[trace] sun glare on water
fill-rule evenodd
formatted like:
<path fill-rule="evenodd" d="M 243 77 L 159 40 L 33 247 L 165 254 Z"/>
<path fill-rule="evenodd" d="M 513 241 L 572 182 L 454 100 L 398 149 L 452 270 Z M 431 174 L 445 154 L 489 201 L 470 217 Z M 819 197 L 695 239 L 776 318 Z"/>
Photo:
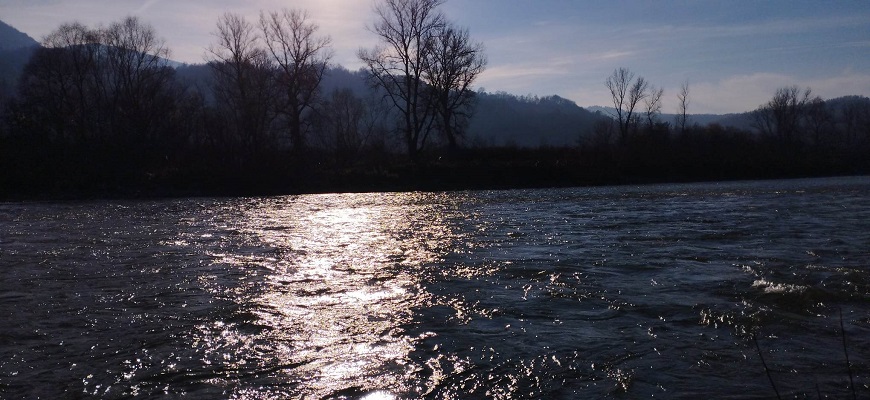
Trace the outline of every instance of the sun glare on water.
<path fill-rule="evenodd" d="M 289 392 L 317 397 L 342 395 L 373 400 L 397 398 L 392 393 L 408 392 L 409 377 L 415 373 L 408 360 L 418 338 L 409 336 L 402 327 L 412 321 L 414 307 L 426 301 L 415 288 L 419 286 L 419 274 L 413 270 L 437 255 L 432 252 L 433 241 L 419 241 L 416 227 L 408 226 L 404 213 L 411 212 L 388 198 L 373 202 L 370 195 L 363 201 L 353 195 L 305 196 L 306 204 L 286 204 L 291 198 L 266 203 L 248 210 L 240 230 L 251 238 L 251 251 L 264 252 L 263 256 L 246 256 L 243 251 L 224 255 L 220 261 L 248 271 L 257 270 L 260 275 L 259 287 L 251 287 L 251 299 L 245 302 L 253 305 L 250 313 L 256 316 L 255 325 L 265 328 L 253 334 L 222 327 L 221 332 L 203 340 L 215 349 L 225 347 L 230 343 L 259 350 L 265 364 L 284 366 L 276 370 L 277 380 L 299 383 L 303 391 Z M 425 229 L 445 229 L 434 222 Z"/>

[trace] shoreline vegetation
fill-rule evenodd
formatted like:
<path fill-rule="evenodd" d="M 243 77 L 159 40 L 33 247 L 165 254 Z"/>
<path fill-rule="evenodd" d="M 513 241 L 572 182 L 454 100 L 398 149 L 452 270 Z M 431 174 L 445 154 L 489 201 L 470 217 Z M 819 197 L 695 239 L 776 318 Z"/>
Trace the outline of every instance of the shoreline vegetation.
<path fill-rule="evenodd" d="M 357 54 L 365 66 L 355 73 L 331 65 L 331 39 L 321 34 L 306 11 L 293 9 L 262 13 L 256 22 L 228 12 L 217 21 L 214 42 L 206 51 L 205 65 L 179 66 L 168 62 L 169 50 L 151 26 L 133 17 L 94 29 L 75 22 L 62 25 L 29 52 L 15 78 L 0 77 L 0 200 L 272 195 L 332 192 L 413 191 L 530 188 L 811 177 L 870 174 L 870 99 L 859 95 L 826 100 L 796 86 L 780 88 L 771 99 L 733 125 L 692 123 L 689 81 L 680 87 L 678 112 L 671 122 L 662 113 L 663 90 L 623 67 L 601 81 L 610 90 L 613 106 L 610 115 L 589 112 L 558 96 L 542 98 L 473 91 L 474 81 L 486 68 L 485 48 L 438 10 L 444 0 L 380 0 L 375 6 L 376 22 L 369 28 L 381 43 Z M 558 132 L 561 142 L 550 146 L 544 133 Z"/>
<path fill-rule="evenodd" d="M 152 171 L 122 170 L 115 164 L 99 164 L 97 158 L 80 153 L 71 157 L 77 161 L 51 164 L 32 158 L 30 154 L 3 154 L 3 161 L 25 168 L 12 175 L 0 172 L 1 201 L 54 200 L 75 200 L 105 198 L 163 198 L 186 197 L 263 196 L 351 192 L 388 192 L 525 189 L 671 183 L 782 179 L 863 175 L 870 174 L 868 159 L 829 159 L 802 153 L 788 156 L 766 154 L 764 158 L 749 149 L 725 156 L 695 153 L 685 158 L 662 156 L 644 158 L 630 155 L 593 152 L 585 153 L 582 148 L 544 148 L 532 149 L 504 147 L 498 148 L 463 149 L 443 154 L 431 152 L 424 161 L 411 162 L 401 155 L 389 155 L 353 166 L 342 166 L 324 162 L 318 153 L 290 159 L 296 163 L 287 163 L 288 154 L 279 152 L 263 155 L 254 162 L 241 166 L 224 164 L 219 156 L 189 165 L 179 164 Z"/>
<path fill-rule="evenodd" d="M 574 146 L 543 146 L 535 148 L 512 146 L 435 147 L 427 149 L 414 161 L 400 151 L 383 146 L 363 146 L 352 154 L 329 149 L 312 147 L 301 153 L 291 148 L 263 148 L 251 155 L 242 155 L 233 148 L 216 147 L 203 148 L 192 145 L 151 146 L 109 141 L 51 141 L 37 135 L 0 135 L 0 201 L 125 198 L 283 195 L 340 192 L 442 191 L 538 188 L 801 178 L 836 176 L 870 175 L 870 140 L 858 146 L 797 144 L 785 145 L 777 138 L 739 129 L 710 125 L 689 127 L 682 133 L 638 130 L 623 143 L 609 141 L 602 143 L 584 142 Z"/>

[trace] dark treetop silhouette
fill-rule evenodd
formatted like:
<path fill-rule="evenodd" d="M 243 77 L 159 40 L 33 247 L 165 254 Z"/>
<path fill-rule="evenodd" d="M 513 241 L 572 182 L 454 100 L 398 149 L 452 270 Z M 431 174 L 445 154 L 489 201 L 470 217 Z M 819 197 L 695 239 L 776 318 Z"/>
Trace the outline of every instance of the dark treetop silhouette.
<path fill-rule="evenodd" d="M 298 192 L 493 188 L 860 174 L 870 173 L 870 98 L 853 96 L 825 101 L 796 86 L 779 89 L 770 101 L 753 112 L 720 117 L 719 122 L 699 125 L 689 113 L 688 80 L 677 97 L 681 103 L 676 116 L 662 115 L 661 99 L 668 94 L 624 67 L 603 80 L 613 97 L 612 115 L 589 112 L 558 96 L 538 98 L 472 90 L 474 82 L 487 65 L 482 44 L 473 41 L 467 29 L 455 26 L 440 10 L 441 0 L 381 0 L 375 8 L 376 22 L 369 28 L 381 41 L 377 47 L 358 52 L 366 67 L 355 73 L 330 64 L 330 37 L 321 34 L 304 10 L 263 11 L 257 23 L 229 13 L 219 18 L 205 65 L 177 65 L 169 61 L 169 50 L 151 26 L 132 16 L 95 30 L 79 23 L 66 23 L 44 38 L 35 50 L 8 53 L 0 82 L 0 198 L 300 193 Z"/>

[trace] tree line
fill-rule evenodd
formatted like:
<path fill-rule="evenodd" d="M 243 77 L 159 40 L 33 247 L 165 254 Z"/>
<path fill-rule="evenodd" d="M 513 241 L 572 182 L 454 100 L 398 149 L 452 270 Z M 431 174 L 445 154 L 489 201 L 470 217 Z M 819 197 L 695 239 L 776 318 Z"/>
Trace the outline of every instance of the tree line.
<path fill-rule="evenodd" d="M 351 75 L 366 80 L 364 90 L 345 87 L 323 88 L 332 55 L 330 37 L 322 34 L 306 10 L 262 11 L 255 21 L 230 12 L 219 17 L 203 66 L 174 66 L 169 60 L 169 50 L 151 26 L 132 16 L 98 29 L 68 22 L 46 36 L 23 70 L 15 94 L 3 105 L 0 137 L 0 197 L 119 195 L 287 193 L 304 191 L 492 188 L 685 180 L 753 178 L 870 172 L 870 107 L 866 98 L 834 105 L 795 87 L 779 89 L 771 100 L 752 113 L 753 130 L 691 124 L 689 83 L 684 83 L 678 96 L 679 111 L 673 122 L 661 119 L 663 91 L 626 68 L 618 68 L 603 82 L 612 95 L 614 116 L 587 119 L 572 102 L 559 98 L 515 98 L 506 94 L 475 93 L 472 86 L 487 65 L 482 43 L 474 42 L 466 28 L 456 26 L 439 10 L 444 0 L 381 0 L 374 6 L 375 23 L 369 28 L 380 44 L 357 53 L 365 68 Z M 488 117 L 522 106 L 528 116 L 571 115 L 577 139 L 575 145 L 526 149 L 468 138 L 468 131 L 477 103 L 497 104 Z M 555 118 L 547 124 L 522 128 L 532 135 L 538 130 L 571 130 Z M 508 130 L 503 125 L 491 124 L 489 129 Z"/>
<path fill-rule="evenodd" d="M 841 98 L 831 105 L 819 96 L 814 96 L 810 88 L 802 89 L 796 86 L 778 88 L 772 98 L 748 114 L 752 130 L 742 132 L 763 141 L 771 141 L 781 148 L 790 150 L 811 147 L 817 150 L 823 148 L 843 150 L 867 147 L 870 141 L 870 110 L 867 99 L 859 97 Z M 673 123 L 661 120 L 663 89 L 652 86 L 649 81 L 626 68 L 617 68 L 605 81 L 605 85 L 609 90 L 615 111 L 613 117 L 615 126 L 599 125 L 597 134 L 605 136 L 604 141 L 615 135 L 618 143 L 627 144 L 633 136 L 665 131 L 675 134 L 684 134 L 689 130 L 697 131 L 703 127 L 690 125 L 688 110 L 690 101 L 688 80 L 683 83 L 677 96 L 678 106 Z"/>
<path fill-rule="evenodd" d="M 834 174 L 865 174 L 870 172 L 870 98 L 854 96 L 827 101 L 812 95 L 812 90 L 791 86 L 778 89 L 770 100 L 748 113 L 751 129 L 742 129 L 713 123 L 705 126 L 691 123 L 689 82 L 684 82 L 676 96 L 678 108 L 673 121 L 664 121 L 661 117 L 663 89 L 654 87 L 649 81 L 626 68 L 617 68 L 603 83 L 610 93 L 614 111 L 611 119 L 598 121 L 591 134 L 579 146 L 586 159 L 582 164 L 616 180 L 631 179 L 640 181 L 768 178 L 829 175 Z"/>
<path fill-rule="evenodd" d="M 211 186 L 236 183 L 285 190 L 299 184 L 311 184 L 323 168 L 347 168 L 367 161 L 367 168 L 379 168 L 383 159 L 398 159 L 392 146 L 401 143 L 407 158 L 418 164 L 425 146 L 458 148 L 473 110 L 473 82 L 486 66 L 482 44 L 473 42 L 467 29 L 456 26 L 439 10 L 443 0 L 381 0 L 374 9 L 378 20 L 370 28 L 380 39 L 380 46 L 358 52 L 365 65 L 370 89 L 367 95 L 341 88 L 325 94 L 321 85 L 332 56 L 331 39 L 321 33 L 306 10 L 262 11 L 255 22 L 229 12 L 219 18 L 205 61 L 211 72 L 199 85 L 179 77 L 179 70 L 169 63 L 169 50 L 151 26 L 132 16 L 98 29 L 75 22 L 64 24 L 44 38 L 22 72 L 14 98 L 5 102 L 2 129 L 2 185 L 12 192 L 28 192 L 73 190 L 112 192 L 180 179 Z"/>

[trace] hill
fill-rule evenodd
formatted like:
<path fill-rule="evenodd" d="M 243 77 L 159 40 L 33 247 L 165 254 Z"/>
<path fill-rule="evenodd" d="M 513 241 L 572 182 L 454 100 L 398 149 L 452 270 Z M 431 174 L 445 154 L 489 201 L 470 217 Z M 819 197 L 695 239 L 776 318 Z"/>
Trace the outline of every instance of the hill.
<path fill-rule="evenodd" d="M 688 124 L 704 126 L 715 124 L 725 127 L 729 127 L 741 129 L 751 129 L 751 117 L 748 111 L 743 113 L 715 114 L 688 114 Z M 613 117 L 615 114 L 615 108 L 607 106 L 591 106 L 586 109 L 595 112 L 599 112 L 605 116 Z M 658 116 L 659 121 L 665 122 L 673 124 L 677 116 L 676 114 L 671 114 L 663 113 Z"/>
<path fill-rule="evenodd" d="M 595 121 L 606 117 L 577 106 L 574 102 L 555 95 L 542 97 L 532 96 L 517 96 L 501 92 L 493 93 L 479 92 L 477 96 L 477 106 L 468 130 L 470 141 L 479 146 L 507 146 L 530 147 L 553 146 L 576 146 L 582 137 L 591 131 Z"/>
<path fill-rule="evenodd" d="M 576 145 L 583 135 L 590 133 L 595 122 L 605 117 L 577 106 L 573 101 L 557 96 L 518 96 L 502 92 L 490 93 L 477 91 L 475 101 L 475 112 L 469 123 L 466 144 L 474 147 L 491 146 L 504 146 L 533 147 L 550 146 L 559 147 Z M 337 89 L 348 88 L 358 96 L 365 98 L 370 96 L 370 86 L 366 81 L 366 71 L 350 71 L 337 65 L 326 72 L 322 85 L 323 91 L 327 95 Z"/>
<path fill-rule="evenodd" d="M 4 51 L 37 46 L 38 42 L 26 34 L 17 30 L 13 27 L 2 21 L 0 21 L 0 51 Z"/>
<path fill-rule="evenodd" d="M 712 125 L 717 125 L 727 128 L 733 128 L 748 131 L 755 131 L 753 116 L 753 110 L 741 113 L 717 114 L 689 114 L 688 119 L 689 125 L 707 126 Z M 870 98 L 856 95 L 849 95 L 825 100 L 826 110 L 831 116 L 856 115 L 870 112 Z M 616 110 L 612 107 L 593 106 L 586 109 L 598 113 L 604 116 L 613 118 Z M 676 118 L 676 114 L 662 114 L 657 118 L 661 121 L 673 124 Z"/>
<path fill-rule="evenodd" d="M 32 53 L 39 45 L 37 41 L 0 20 L 0 104 L 13 93 L 18 77 L 29 59 Z"/>

